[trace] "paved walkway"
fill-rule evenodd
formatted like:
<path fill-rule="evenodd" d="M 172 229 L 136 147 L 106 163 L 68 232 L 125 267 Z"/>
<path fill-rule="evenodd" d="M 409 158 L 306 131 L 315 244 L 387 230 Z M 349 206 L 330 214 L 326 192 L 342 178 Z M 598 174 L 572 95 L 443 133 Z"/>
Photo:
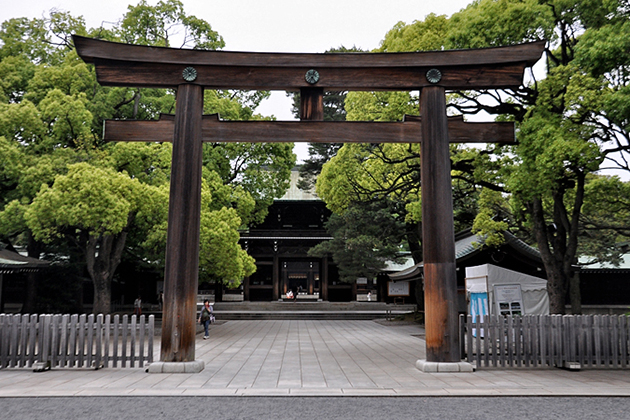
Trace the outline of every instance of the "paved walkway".
<path fill-rule="evenodd" d="M 415 368 L 415 361 L 424 357 L 423 330 L 416 325 L 399 325 L 369 321 L 231 321 L 211 327 L 211 339 L 205 340 L 198 336 L 196 356 L 205 362 L 205 370 L 198 374 L 149 374 L 140 368 L 107 368 L 97 371 L 85 369 L 57 369 L 37 374 L 28 369 L 6 369 L 0 371 L 0 396 L 124 396 L 129 395 L 214 396 L 344 396 L 567 396 L 630 396 L 630 370 L 584 370 L 576 372 L 557 369 L 486 369 L 471 373 L 422 373 Z M 156 347 L 156 356 L 159 352 L 159 342 Z"/>

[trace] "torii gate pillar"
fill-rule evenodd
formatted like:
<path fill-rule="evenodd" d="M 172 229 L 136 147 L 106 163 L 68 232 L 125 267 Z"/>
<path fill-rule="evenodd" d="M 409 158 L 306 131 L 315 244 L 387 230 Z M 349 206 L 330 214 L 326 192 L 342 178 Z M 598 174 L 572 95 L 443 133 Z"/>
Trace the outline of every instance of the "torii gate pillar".
<path fill-rule="evenodd" d="M 461 359 L 459 353 L 458 339 L 456 265 L 454 246 L 454 229 L 451 185 L 448 124 L 446 112 L 445 91 L 443 87 L 425 87 L 421 90 L 420 113 L 422 119 L 421 174 L 422 204 L 422 234 L 424 270 L 425 302 L 426 355 L 436 369 L 438 363 L 459 363 Z M 419 369 L 427 371 L 427 362 L 420 362 Z"/>
<path fill-rule="evenodd" d="M 177 88 L 176 110 L 171 174 L 164 285 L 164 298 L 161 343 L 161 362 L 194 362 L 195 357 L 196 313 L 196 299 L 198 284 L 198 270 L 200 226 L 202 156 L 202 134 L 203 86 L 190 84 L 182 84 Z M 197 369 L 203 369 L 203 361 Z"/>

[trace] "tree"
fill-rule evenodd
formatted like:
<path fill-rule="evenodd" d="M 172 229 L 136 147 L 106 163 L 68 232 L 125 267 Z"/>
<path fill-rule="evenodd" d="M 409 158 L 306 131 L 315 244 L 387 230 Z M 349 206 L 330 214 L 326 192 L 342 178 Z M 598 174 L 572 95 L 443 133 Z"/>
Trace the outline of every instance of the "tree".
<path fill-rule="evenodd" d="M 474 114 L 482 111 L 517 122 L 519 146 L 511 147 L 490 146 L 484 150 L 453 148 L 453 179 L 471 184 L 473 191 L 483 188 L 501 193 L 478 203 L 500 209 L 504 213 L 493 213 L 489 207 L 478 213 L 475 223 L 480 233 L 491 235 L 498 227 L 504 228 L 502 215 L 509 214 L 510 228 L 521 232 L 529 230 L 542 255 L 548 276 L 552 312 L 563 313 L 567 290 L 573 276 L 583 226 L 580 222 L 588 175 L 599 168 L 603 160 L 626 171 L 628 167 L 626 157 L 629 145 L 627 104 L 629 64 L 627 49 L 629 8 L 623 1 L 594 2 L 587 0 L 564 1 L 548 0 L 480 0 L 450 17 L 430 15 L 424 20 L 407 25 L 399 23 L 386 36 L 379 51 L 390 52 L 489 47 L 545 39 L 550 40 L 546 53 L 548 73 L 543 81 L 534 79 L 516 91 L 454 92 L 448 99 L 452 112 Z M 352 103 L 360 116 L 372 115 L 372 119 L 396 119 L 396 108 L 415 102 L 411 99 L 399 101 L 400 96 L 388 93 L 349 93 L 346 103 L 350 120 Z M 572 295 L 572 309 L 579 312 L 579 296 L 575 286 Z"/>
<path fill-rule="evenodd" d="M 203 49 L 223 48 L 224 41 L 205 21 L 186 14 L 179 0 L 167 0 L 150 7 L 145 1 L 131 7 L 119 24 L 111 29 L 86 29 L 83 19 L 55 10 L 45 19 L 14 19 L 3 23 L 0 32 L 0 148 L 6 158 L 0 169 L 0 238 L 28 245 L 29 253 L 38 257 L 45 247 L 49 255 L 61 254 L 73 258 L 80 253 L 95 285 L 95 309 L 109 309 L 109 285 L 120 260 L 118 252 L 124 250 L 139 261 L 163 264 L 171 154 L 171 144 L 106 144 L 101 140 L 104 119 L 155 119 L 162 113 L 173 113 L 176 93 L 172 90 L 101 87 L 97 82 L 93 66 L 85 64 L 75 53 L 70 35 L 74 33 L 110 40 L 170 46 L 173 41 L 182 46 Z M 238 246 L 238 229 L 263 218 L 268 204 L 288 188 L 289 171 L 295 161 L 291 145 L 216 144 L 204 146 L 204 199 L 202 240 L 212 243 L 212 247 L 202 244 L 201 272 L 207 277 L 236 284 L 253 269 L 253 262 Z M 206 91 L 204 112 L 221 114 L 229 119 L 249 119 L 264 118 L 253 111 L 268 92 Z M 103 199 L 128 203 L 127 219 L 119 210 L 117 217 L 125 222 L 123 228 L 89 200 L 95 200 L 86 184 L 104 182 L 98 174 L 116 175 L 115 181 L 104 186 Z M 54 210 L 64 199 L 69 213 L 74 212 L 77 219 L 68 220 Z M 65 186 L 73 183 L 87 194 L 75 198 Z M 122 178 L 134 186 L 110 192 L 115 183 L 123 185 Z M 78 207 L 72 208 L 72 199 Z"/>
<path fill-rule="evenodd" d="M 86 163 L 70 165 L 67 175 L 57 176 L 51 188 L 45 184 L 25 213 L 24 217 L 35 238 L 47 242 L 62 237 L 72 242 L 83 251 L 87 266 L 87 270 L 94 284 L 94 313 L 109 313 L 111 298 L 111 280 L 120 261 L 129 228 L 142 205 L 141 199 L 152 194 L 151 188 L 123 174 L 110 169 L 97 168 Z"/>
<path fill-rule="evenodd" d="M 330 254 L 338 267 L 340 280 L 346 282 L 354 282 L 359 277 L 373 278 L 383 269 L 388 261 L 394 261 L 399 262 L 400 258 L 399 252 L 404 226 L 396 217 L 394 204 L 383 199 L 377 201 L 353 204 L 342 214 L 333 214 L 326 224 L 327 231 L 334 237 L 331 241 L 322 242 L 309 250 L 309 255 L 324 257 Z"/>

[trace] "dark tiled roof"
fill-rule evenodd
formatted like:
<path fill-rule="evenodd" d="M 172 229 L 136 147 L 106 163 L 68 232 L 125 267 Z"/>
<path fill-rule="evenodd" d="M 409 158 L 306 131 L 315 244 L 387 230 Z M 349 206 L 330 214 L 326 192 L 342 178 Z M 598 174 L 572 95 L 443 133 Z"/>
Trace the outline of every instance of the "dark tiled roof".
<path fill-rule="evenodd" d="M 4 274 L 8 273 L 30 271 L 36 270 L 47 267 L 51 264 L 47 261 L 41 260 L 34 258 L 23 256 L 15 252 L 2 248 L 0 251 L 0 274 Z"/>
<path fill-rule="evenodd" d="M 456 261 L 482 251 L 485 240 L 483 236 L 477 235 L 468 230 L 456 235 L 455 246 Z M 537 249 L 530 246 L 512 234 L 504 231 L 505 245 L 509 246 L 518 252 L 532 259 L 541 261 L 541 257 L 540 253 Z M 423 261 L 413 266 L 404 270 L 389 275 L 390 279 L 395 280 L 405 280 L 412 279 L 419 276 L 423 269 Z"/>

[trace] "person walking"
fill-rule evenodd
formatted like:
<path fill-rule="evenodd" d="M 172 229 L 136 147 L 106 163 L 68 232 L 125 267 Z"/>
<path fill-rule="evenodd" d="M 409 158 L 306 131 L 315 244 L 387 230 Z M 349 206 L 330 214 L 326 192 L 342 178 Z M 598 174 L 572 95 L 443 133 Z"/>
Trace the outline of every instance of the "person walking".
<path fill-rule="evenodd" d="M 142 313 L 142 304 L 141 297 L 139 294 L 137 298 L 134 302 L 134 315 L 140 316 Z"/>
<path fill-rule="evenodd" d="M 204 340 L 209 338 L 209 325 L 212 319 L 213 309 L 210 305 L 208 299 L 205 299 L 203 303 L 204 303 L 203 307 L 202 307 L 198 321 L 200 323 L 204 326 Z"/>

